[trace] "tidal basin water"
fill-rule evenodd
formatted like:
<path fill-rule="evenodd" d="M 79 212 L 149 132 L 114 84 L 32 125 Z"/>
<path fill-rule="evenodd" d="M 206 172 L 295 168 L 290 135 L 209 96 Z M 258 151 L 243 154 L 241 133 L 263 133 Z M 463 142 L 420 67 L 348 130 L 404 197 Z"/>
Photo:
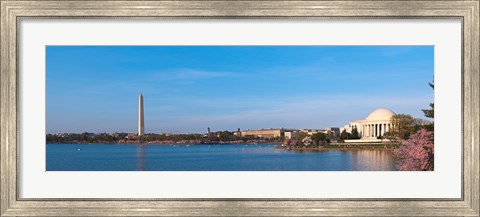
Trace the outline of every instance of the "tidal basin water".
<path fill-rule="evenodd" d="M 254 145 L 250 144 L 236 145 L 152 145 L 98 144 L 46 144 L 46 171 L 53 171 L 388 171 L 395 170 L 395 160 L 391 151 L 375 150 L 333 151 L 296 151 L 274 148 L 274 145 L 264 144 Z"/>

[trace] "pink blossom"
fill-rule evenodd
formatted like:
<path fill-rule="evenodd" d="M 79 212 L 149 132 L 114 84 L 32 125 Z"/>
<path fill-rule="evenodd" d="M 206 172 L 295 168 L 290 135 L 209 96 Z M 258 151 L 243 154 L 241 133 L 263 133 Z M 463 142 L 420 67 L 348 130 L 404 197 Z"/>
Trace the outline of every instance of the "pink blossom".
<path fill-rule="evenodd" d="M 397 163 L 396 165 L 397 169 L 404 171 L 433 171 L 434 165 L 434 151 L 433 132 L 428 131 L 424 129 L 421 129 L 414 134 L 410 136 L 408 140 L 403 141 L 399 149 L 395 151 L 395 155 L 397 159 Z"/>

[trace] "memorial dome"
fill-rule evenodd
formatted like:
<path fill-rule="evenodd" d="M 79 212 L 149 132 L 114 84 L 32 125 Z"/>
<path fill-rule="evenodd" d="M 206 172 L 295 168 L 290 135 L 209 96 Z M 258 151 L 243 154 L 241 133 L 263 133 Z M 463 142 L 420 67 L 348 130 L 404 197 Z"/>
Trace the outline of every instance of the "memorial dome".
<path fill-rule="evenodd" d="M 366 119 L 368 121 L 385 120 L 390 120 L 393 115 L 395 115 L 395 113 L 388 109 L 384 108 L 380 108 L 378 109 L 377 109 L 371 113 L 370 113 Z"/>

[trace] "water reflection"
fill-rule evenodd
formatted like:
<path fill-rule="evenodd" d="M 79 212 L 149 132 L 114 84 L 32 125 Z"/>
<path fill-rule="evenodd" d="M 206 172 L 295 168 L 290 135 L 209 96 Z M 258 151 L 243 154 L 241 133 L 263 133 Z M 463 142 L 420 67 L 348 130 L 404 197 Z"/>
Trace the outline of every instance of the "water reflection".
<path fill-rule="evenodd" d="M 139 145 L 137 149 L 137 155 L 136 157 L 137 161 L 137 165 L 136 170 L 139 171 L 145 171 L 145 146 L 143 145 Z"/>
<path fill-rule="evenodd" d="M 344 168 L 347 170 L 371 171 L 375 170 L 382 171 L 392 171 L 396 170 L 395 165 L 396 161 L 392 150 L 378 150 L 374 149 L 358 150 L 319 150 L 297 149 L 292 150 L 286 150 L 289 152 L 299 154 L 317 154 L 323 157 L 331 157 L 332 161 L 336 161 L 336 166 L 330 166 L 337 168 Z"/>
<path fill-rule="evenodd" d="M 357 151 L 350 151 L 349 153 L 351 157 L 352 169 L 355 170 L 395 170 L 395 162 L 392 151 L 380 150 L 361 150 Z"/>

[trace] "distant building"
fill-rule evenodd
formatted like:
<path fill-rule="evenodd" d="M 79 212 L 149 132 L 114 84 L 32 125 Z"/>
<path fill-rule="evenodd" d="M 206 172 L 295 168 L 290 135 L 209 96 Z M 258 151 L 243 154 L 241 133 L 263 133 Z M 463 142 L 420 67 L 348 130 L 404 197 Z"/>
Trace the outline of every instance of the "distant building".
<path fill-rule="evenodd" d="M 318 133 L 324 133 L 324 130 L 316 129 L 302 129 L 298 131 L 308 134 L 306 135 L 312 135 Z"/>
<path fill-rule="evenodd" d="M 284 135 L 286 139 L 290 139 L 298 137 L 299 133 L 299 131 L 295 131 L 297 130 L 293 131 L 288 131 L 284 132 Z"/>
<path fill-rule="evenodd" d="M 275 129 L 270 128 L 270 129 L 251 130 L 246 130 L 241 132 L 241 134 L 243 137 L 248 136 L 253 136 L 263 138 L 272 138 L 284 136 L 285 131 L 287 131 L 286 129 L 280 128 Z"/>
<path fill-rule="evenodd" d="M 364 140 L 374 140 L 378 138 L 376 137 L 382 136 L 392 128 L 391 117 L 396 114 L 389 109 L 383 108 L 379 108 L 369 114 L 367 118 L 363 120 L 352 121 L 347 125 L 340 129 L 340 133 L 344 130 L 349 133 L 351 133 L 353 129 L 357 129 L 360 137 Z"/>
<path fill-rule="evenodd" d="M 340 134 L 340 128 L 336 127 L 331 127 L 329 128 L 325 128 L 324 131 L 325 134 L 330 135 L 336 136 Z"/>
<path fill-rule="evenodd" d="M 301 132 L 311 136 L 312 135 L 318 133 L 323 133 L 327 135 L 330 135 L 335 136 L 339 134 L 340 128 L 334 127 L 330 127 L 332 128 L 318 129 L 309 129 L 291 130 L 286 130 L 284 133 L 285 138 L 288 139 L 295 139 Z"/>

